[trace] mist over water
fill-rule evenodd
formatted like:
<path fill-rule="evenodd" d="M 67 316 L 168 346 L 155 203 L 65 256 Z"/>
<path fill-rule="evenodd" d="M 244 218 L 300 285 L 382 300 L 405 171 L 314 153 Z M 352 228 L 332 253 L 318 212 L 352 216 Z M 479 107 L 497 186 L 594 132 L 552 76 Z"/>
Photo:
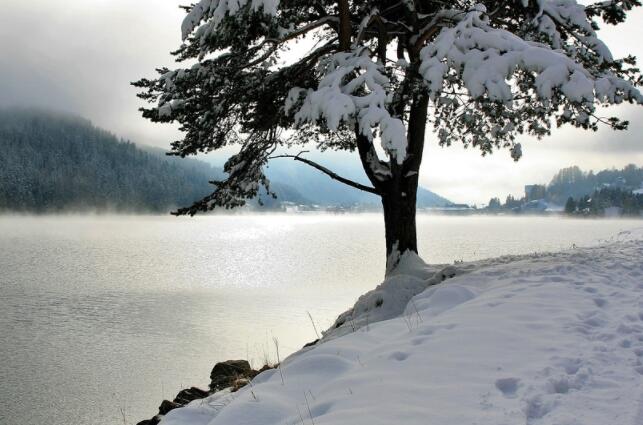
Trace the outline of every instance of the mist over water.
<path fill-rule="evenodd" d="M 218 361 L 234 358 L 248 358 L 256 367 L 274 358 L 273 336 L 279 339 L 281 352 L 291 352 L 316 338 L 307 313 L 311 314 L 319 329 L 324 329 L 361 294 L 377 285 L 383 276 L 385 251 L 382 218 L 377 214 L 335 216 L 331 215 L 213 216 L 196 218 L 87 216 L 36 217 L 0 217 L 0 404 L 0 423 L 4 425 L 46 424 L 53 425 L 123 423 L 122 409 L 129 424 L 153 415 L 163 398 L 172 398 L 183 386 L 206 386 L 211 367 Z M 451 263 L 505 255 L 552 251 L 590 244 L 615 236 L 619 231 L 642 226 L 637 220 L 577 220 L 537 217 L 448 217 L 420 215 L 418 219 L 420 254 L 430 263 Z"/>

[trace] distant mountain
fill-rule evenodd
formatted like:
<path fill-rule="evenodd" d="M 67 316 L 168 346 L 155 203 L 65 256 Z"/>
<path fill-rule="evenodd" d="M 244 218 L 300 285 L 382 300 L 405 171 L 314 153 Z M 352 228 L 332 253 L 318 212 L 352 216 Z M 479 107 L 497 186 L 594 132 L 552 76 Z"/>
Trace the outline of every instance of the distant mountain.
<path fill-rule="evenodd" d="M 270 162 L 266 170 L 266 175 L 276 187 L 286 184 L 314 204 L 325 206 L 343 206 L 358 205 L 378 207 L 382 204 L 377 196 L 351 188 L 330 178 L 326 175 L 302 163 L 287 159 L 278 159 Z M 329 166 L 334 171 L 345 177 L 364 184 L 369 184 L 360 166 L 344 162 L 333 161 Z M 418 188 L 418 207 L 422 208 L 429 207 L 441 207 L 451 204 L 450 201 L 424 188 Z M 291 201 L 291 199 L 282 199 L 286 201 Z M 323 164 L 323 160 L 318 161 Z"/>
<path fill-rule="evenodd" d="M 303 195 L 296 189 L 292 186 L 281 182 L 271 182 L 270 190 L 276 195 L 276 198 L 266 195 L 264 190 L 262 189 L 258 198 L 250 201 L 249 203 L 250 207 L 261 210 L 264 209 L 281 209 L 283 202 L 312 206 L 315 203 Z"/>
<path fill-rule="evenodd" d="M 188 206 L 210 193 L 214 189 L 207 181 L 224 178 L 223 170 L 200 160 L 166 156 L 164 150 L 146 146 L 139 146 L 96 127 L 83 118 L 48 111 L 20 109 L 0 109 L 0 211 L 36 212 L 101 211 L 128 212 L 169 212 L 177 207 Z M 346 186 L 303 164 L 290 160 L 273 160 L 266 171 L 277 199 L 264 195 L 249 202 L 251 207 L 262 209 L 278 209 L 285 201 L 301 205 L 380 207 L 379 197 Z M 363 183 L 368 183 L 360 167 L 340 161 L 332 163 L 332 168 L 344 176 Z M 421 187 L 418 193 L 418 207 L 438 207 L 448 205 L 449 201 Z"/>
<path fill-rule="evenodd" d="M 167 157 L 159 150 L 143 150 L 136 146 L 94 126 L 88 121 L 82 118 L 37 110 L 0 109 L 0 210 L 40 212 L 57 212 L 90 210 L 167 212 L 178 206 L 188 205 L 212 191 L 208 181 L 221 172 L 200 161 Z"/>

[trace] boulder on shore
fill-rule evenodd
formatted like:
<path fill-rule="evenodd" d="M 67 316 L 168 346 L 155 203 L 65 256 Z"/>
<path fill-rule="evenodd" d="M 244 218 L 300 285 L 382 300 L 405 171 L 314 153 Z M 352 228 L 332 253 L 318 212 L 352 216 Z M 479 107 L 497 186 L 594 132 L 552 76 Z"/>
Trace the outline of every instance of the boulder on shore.
<path fill-rule="evenodd" d="M 208 391 L 195 387 L 181 390 L 174 399 L 174 401 L 164 400 L 159 407 L 159 413 L 151 419 L 140 421 L 137 425 L 158 425 L 164 415 L 177 408 L 184 407 L 192 401 L 205 398 L 223 389 L 230 388 L 235 391 L 243 387 L 253 378 L 263 371 L 273 368 L 267 365 L 258 370 L 253 370 L 248 361 L 244 360 L 229 360 L 215 364 L 210 375 L 211 382 Z"/>
<path fill-rule="evenodd" d="M 253 376 L 253 371 L 248 361 L 244 360 L 228 360 L 228 361 L 217 363 L 212 370 L 210 376 L 211 382 L 209 386 L 211 390 L 216 391 L 226 388 L 231 387 L 235 382 L 241 378 L 252 378 L 256 373 Z"/>

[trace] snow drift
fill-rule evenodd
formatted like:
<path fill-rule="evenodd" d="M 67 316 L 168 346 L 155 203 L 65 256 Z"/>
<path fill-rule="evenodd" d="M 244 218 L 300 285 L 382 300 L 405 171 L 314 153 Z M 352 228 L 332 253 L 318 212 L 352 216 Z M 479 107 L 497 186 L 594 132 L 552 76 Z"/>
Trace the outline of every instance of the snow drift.
<path fill-rule="evenodd" d="M 394 302 L 387 288 L 394 282 L 406 284 L 405 294 L 426 287 L 404 302 L 404 308 L 394 313 L 388 307 L 381 317 L 393 316 L 378 322 L 372 318 L 348 333 L 326 337 L 317 346 L 294 354 L 283 362 L 280 370 L 265 371 L 248 386 L 234 394 L 224 391 L 173 411 L 164 418 L 161 425 L 382 424 L 604 425 L 608 424 L 643 425 L 643 231 L 620 234 L 614 241 L 600 246 L 550 254 L 509 258 L 460 267 L 467 272 L 438 284 L 428 284 L 437 274 L 416 258 L 409 258 L 403 274 L 396 274 L 366 298 L 385 295 L 391 306 Z"/>

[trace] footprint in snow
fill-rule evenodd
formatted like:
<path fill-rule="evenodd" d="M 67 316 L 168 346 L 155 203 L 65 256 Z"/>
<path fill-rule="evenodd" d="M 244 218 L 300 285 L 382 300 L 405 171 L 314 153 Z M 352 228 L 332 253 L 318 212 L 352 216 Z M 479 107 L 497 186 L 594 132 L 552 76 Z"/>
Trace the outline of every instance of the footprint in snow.
<path fill-rule="evenodd" d="M 591 378 L 591 374 L 585 371 L 573 374 L 569 374 L 565 376 L 559 376 L 549 379 L 545 387 L 548 394 L 566 394 L 573 390 L 579 390 L 583 388 Z"/>
<path fill-rule="evenodd" d="M 424 343 L 430 339 L 431 338 L 425 337 L 419 337 L 411 340 L 411 345 L 416 346 L 420 345 Z"/>
<path fill-rule="evenodd" d="M 555 406 L 554 402 L 545 400 L 539 395 L 538 395 L 526 400 L 525 413 L 527 420 L 527 424 L 530 425 L 536 420 L 541 419 L 553 410 Z"/>
<path fill-rule="evenodd" d="M 565 282 L 568 280 L 560 276 L 551 276 L 543 279 L 547 279 L 549 282 L 560 283 Z"/>
<path fill-rule="evenodd" d="M 507 398 L 515 398 L 517 394 L 518 389 L 520 385 L 520 379 L 516 378 L 505 378 L 496 380 L 495 385 L 498 390 Z"/>
<path fill-rule="evenodd" d="M 404 352 L 398 351 L 393 353 L 389 356 L 390 359 L 398 361 L 402 361 L 406 360 L 409 356 L 409 354 Z"/>
<path fill-rule="evenodd" d="M 457 327 L 457 325 L 455 324 L 450 324 L 446 325 L 435 325 L 437 326 L 427 325 L 423 326 L 417 333 L 418 333 L 418 335 L 426 336 L 430 336 L 439 331 L 446 330 L 451 330 Z"/>
<path fill-rule="evenodd" d="M 579 369 L 583 366 L 583 360 L 579 358 L 552 358 L 552 360 L 555 360 L 557 365 L 563 368 L 566 374 L 570 375 L 574 375 L 578 373 Z"/>
<path fill-rule="evenodd" d="M 548 394 L 565 394 L 569 392 L 571 387 L 569 380 L 564 377 L 560 377 L 556 379 L 552 379 L 547 383 L 546 387 Z"/>
<path fill-rule="evenodd" d="M 607 304 L 607 300 L 606 300 L 602 298 L 596 298 L 592 301 L 594 301 L 595 305 L 601 308 L 602 308 Z"/>

